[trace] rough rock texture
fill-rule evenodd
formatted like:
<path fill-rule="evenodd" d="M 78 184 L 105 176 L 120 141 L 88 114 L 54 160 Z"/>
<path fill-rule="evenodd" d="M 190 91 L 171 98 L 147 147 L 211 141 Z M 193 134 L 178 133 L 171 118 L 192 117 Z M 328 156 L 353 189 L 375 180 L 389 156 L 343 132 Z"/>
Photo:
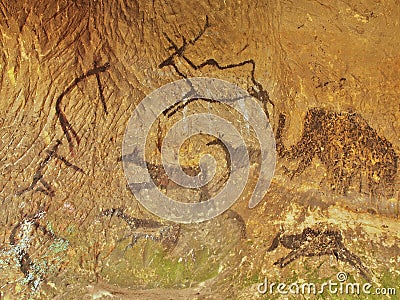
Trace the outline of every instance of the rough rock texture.
<path fill-rule="evenodd" d="M 0 299 L 262 299 L 256 287 L 266 278 L 274 282 L 322 282 L 335 279 L 338 272 L 349 273 L 348 282 L 370 282 L 376 287 L 399 287 L 400 248 L 398 157 L 400 150 L 399 54 L 400 34 L 398 1 L 156 1 L 16 1 L 0 2 L 0 170 Z M 251 133 L 246 135 L 255 158 L 246 190 L 235 206 L 220 216 L 204 223 L 178 226 L 151 215 L 137 202 L 127 186 L 122 166 L 122 141 L 127 123 L 135 107 L 146 95 L 166 83 L 190 76 L 216 77 L 238 84 L 259 100 L 276 133 L 278 156 L 276 172 L 266 198 L 254 209 L 247 208 L 248 198 L 257 178 L 257 143 Z M 215 111 L 246 132 L 246 122 L 221 105 L 199 100 L 162 117 L 153 127 L 147 147 L 155 181 L 167 195 L 202 201 L 217 193 L 227 178 L 226 152 L 210 136 L 201 135 L 184 143 L 180 153 L 182 165 L 188 174 L 197 175 L 200 154 L 210 153 L 218 160 L 217 179 L 206 189 L 183 191 L 177 188 L 158 170 L 160 141 L 174 122 L 189 113 Z M 341 299 L 341 295 L 324 294 L 327 298 Z M 290 264 L 279 263 L 292 257 Z"/>

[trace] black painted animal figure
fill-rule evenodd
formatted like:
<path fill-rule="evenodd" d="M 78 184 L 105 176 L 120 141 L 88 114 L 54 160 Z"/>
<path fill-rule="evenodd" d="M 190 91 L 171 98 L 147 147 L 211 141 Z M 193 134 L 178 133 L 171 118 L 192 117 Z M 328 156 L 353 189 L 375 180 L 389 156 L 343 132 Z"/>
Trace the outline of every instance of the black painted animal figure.
<path fill-rule="evenodd" d="M 362 263 L 360 258 L 353 254 L 345 247 L 341 233 L 339 231 L 331 230 L 322 230 L 309 228 L 305 228 L 300 234 L 286 235 L 282 235 L 282 231 L 279 232 L 273 240 L 272 245 L 266 250 L 269 252 L 275 250 L 281 243 L 285 248 L 293 250 L 286 256 L 281 258 L 274 263 L 282 268 L 286 266 L 295 260 L 301 257 L 307 257 L 329 255 L 334 255 L 339 260 L 348 263 L 357 269 L 364 278 L 368 278 L 369 271 Z"/>
<path fill-rule="evenodd" d="M 163 245 L 171 250 L 177 243 L 179 238 L 180 232 L 180 224 L 174 224 L 170 225 L 161 223 L 154 220 L 148 219 L 141 219 L 133 217 L 125 213 L 122 208 L 111 208 L 103 211 L 101 215 L 106 216 L 112 217 L 114 216 L 126 222 L 130 229 L 130 233 L 126 236 L 122 238 L 119 242 L 124 240 L 129 237 L 131 237 L 131 243 L 126 247 L 129 248 L 136 244 L 140 238 L 150 239 L 162 243 Z"/>
<path fill-rule="evenodd" d="M 299 141 L 287 150 L 284 145 L 282 139 L 286 118 L 284 114 L 280 114 L 276 137 L 278 154 L 289 159 L 301 159 L 297 169 L 288 172 L 292 178 L 302 173 L 311 163 L 316 156 L 326 166 L 327 177 L 332 189 L 341 194 L 346 195 L 354 178 L 359 178 L 359 192 L 363 191 L 363 177 L 366 181 L 368 193 L 373 196 L 380 195 L 391 197 L 394 192 L 394 184 L 398 166 L 398 157 L 391 143 L 383 137 L 379 136 L 375 130 L 371 128 L 364 118 L 357 113 L 335 112 L 320 108 L 312 108 L 307 113 L 304 120 L 302 136 Z"/>
<path fill-rule="evenodd" d="M 176 59 L 180 58 L 193 70 L 200 70 L 206 67 L 213 67 L 220 71 L 225 70 L 244 67 L 251 67 L 250 72 L 250 79 L 251 83 L 248 89 L 248 93 L 255 98 L 259 100 L 267 117 L 269 118 L 268 105 L 269 103 L 274 109 L 275 105 L 274 103 L 270 98 L 268 93 L 264 88 L 261 83 L 257 81 L 255 77 L 256 63 L 254 59 L 249 59 L 236 63 L 222 64 L 213 58 L 210 58 L 199 64 L 197 64 L 187 57 L 185 53 L 189 45 L 194 46 L 198 40 L 202 37 L 207 30 L 211 26 L 209 22 L 208 16 L 206 16 L 206 21 L 204 26 L 196 36 L 192 39 L 188 40 L 184 37 L 182 37 L 182 46 L 179 47 L 165 32 L 164 35 L 170 45 L 169 50 L 173 50 L 173 52 L 169 57 L 159 64 L 158 68 L 172 67 L 176 74 L 183 78 L 188 78 L 192 76 L 183 71 L 178 66 L 181 64 L 177 64 Z M 171 117 L 177 110 L 181 109 L 190 102 L 190 100 L 179 103 L 163 112 L 167 117 Z M 213 101 L 210 99 L 202 99 L 211 102 Z"/>

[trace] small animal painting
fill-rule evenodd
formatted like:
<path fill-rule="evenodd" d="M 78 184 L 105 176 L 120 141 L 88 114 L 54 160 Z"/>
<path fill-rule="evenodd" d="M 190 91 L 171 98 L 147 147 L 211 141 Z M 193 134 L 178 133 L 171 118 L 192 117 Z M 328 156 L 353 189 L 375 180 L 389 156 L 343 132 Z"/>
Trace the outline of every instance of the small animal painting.
<path fill-rule="evenodd" d="M 334 255 L 339 260 L 348 263 L 358 270 L 364 278 L 368 278 L 369 271 L 362 263 L 360 258 L 349 251 L 343 243 L 342 235 L 339 231 L 333 230 L 325 230 L 306 228 L 300 234 L 286 235 L 282 235 L 282 231 L 277 234 L 268 250 L 268 252 L 275 250 L 281 243 L 285 248 L 293 250 L 289 254 L 281 258 L 273 264 L 283 268 L 295 260 L 301 257 L 307 257 L 329 255 Z"/>

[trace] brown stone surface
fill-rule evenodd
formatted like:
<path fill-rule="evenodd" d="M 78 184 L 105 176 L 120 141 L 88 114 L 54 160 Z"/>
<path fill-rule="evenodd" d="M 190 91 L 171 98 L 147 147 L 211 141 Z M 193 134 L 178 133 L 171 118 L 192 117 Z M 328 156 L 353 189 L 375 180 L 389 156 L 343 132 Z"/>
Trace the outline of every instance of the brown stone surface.
<path fill-rule="evenodd" d="M 400 206 L 397 158 L 400 152 L 400 55 L 399 1 L 204 1 L 127 1 L 0 1 L 0 225 L 0 299 L 261 299 L 256 286 L 266 278 L 275 282 L 322 282 L 333 279 L 339 271 L 349 273 L 349 281 L 370 282 L 375 286 L 400 288 L 399 212 Z M 254 209 L 247 208 L 249 196 L 257 178 L 257 142 L 252 134 L 247 135 L 255 159 L 245 192 L 234 207 L 215 219 L 203 223 L 178 226 L 155 217 L 143 208 L 128 189 L 122 166 L 122 142 L 127 122 L 137 104 L 153 90 L 184 76 L 216 77 L 238 84 L 261 102 L 277 135 L 279 155 L 274 178 L 265 199 Z M 183 166 L 189 174 L 196 175 L 200 154 L 212 153 L 218 162 L 217 179 L 207 188 L 188 192 L 178 189 L 156 172 L 156 178 L 167 195 L 201 201 L 217 193 L 227 174 L 224 149 L 218 146 L 206 146 L 213 138 L 203 135 L 187 142 L 180 153 Z M 174 116 L 161 118 L 153 128 L 147 148 L 154 166 L 160 165 L 158 143 L 173 123 L 185 116 L 182 108 Z M 213 110 L 244 130 L 246 123 L 221 105 L 199 100 L 187 105 L 187 111 L 196 113 Z M 280 247 L 267 251 L 280 230 L 290 242 L 279 240 Z M 294 251 L 295 259 L 288 265 L 273 264 Z M 308 230 L 324 234 L 301 235 Z M 324 242 L 333 250 L 324 254 Z M 313 117 L 311 111 L 319 111 L 319 117 Z M 286 123 L 278 126 L 283 115 Z"/>

